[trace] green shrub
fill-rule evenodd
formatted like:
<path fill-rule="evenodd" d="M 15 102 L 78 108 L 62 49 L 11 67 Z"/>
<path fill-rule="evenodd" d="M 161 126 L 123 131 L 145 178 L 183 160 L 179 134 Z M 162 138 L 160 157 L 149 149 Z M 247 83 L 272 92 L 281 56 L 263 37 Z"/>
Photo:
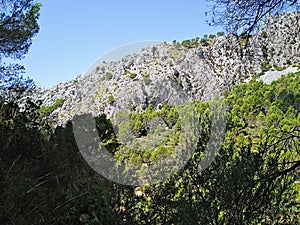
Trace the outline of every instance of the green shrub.
<path fill-rule="evenodd" d="M 201 38 L 197 37 L 195 38 L 190 40 L 186 40 L 182 41 L 181 45 L 185 47 L 186 47 L 190 48 L 199 46 L 199 39 Z"/>
<path fill-rule="evenodd" d="M 280 67 L 276 64 L 273 64 L 274 69 L 277 71 L 281 71 L 285 68 Z"/>
<path fill-rule="evenodd" d="M 267 34 L 266 31 L 262 31 L 261 35 L 263 38 L 267 38 Z"/>
<path fill-rule="evenodd" d="M 290 59 L 287 59 L 286 62 L 287 65 L 292 65 L 292 63 Z"/>
<path fill-rule="evenodd" d="M 217 36 L 224 36 L 225 34 L 225 32 L 217 32 Z"/>
<path fill-rule="evenodd" d="M 173 45 L 176 47 L 180 47 L 181 45 L 179 41 L 178 43 L 175 39 L 173 42 Z"/>
<path fill-rule="evenodd" d="M 113 76 L 114 75 L 110 72 L 106 72 L 105 77 L 106 80 L 110 80 Z"/>
<path fill-rule="evenodd" d="M 201 38 L 200 40 L 200 44 L 203 46 L 208 46 L 209 44 L 208 43 L 208 39 L 204 37 L 205 38 Z"/>
<path fill-rule="evenodd" d="M 209 39 L 212 39 L 216 37 L 216 35 L 212 34 L 210 34 L 209 37 Z"/>
<path fill-rule="evenodd" d="M 200 129 L 195 133 L 197 142 L 193 147 L 195 148 L 188 162 L 171 176 L 159 183 L 141 185 L 137 188 L 113 182 L 98 175 L 89 166 L 81 155 L 74 137 L 72 122 L 68 123 L 65 128 L 59 127 L 49 134 L 29 125 L 35 119 L 36 113 L 19 112 L 14 117 L 17 104 L 1 105 L 0 110 L 0 150 L 1 185 L 0 199 L 3 206 L 0 211 L 0 224 L 103 224 L 107 225 L 120 224 L 250 224 L 277 224 L 281 219 L 288 224 L 299 224 L 299 213 L 298 208 L 300 185 L 294 181 L 298 180 L 299 161 L 300 91 L 299 93 L 300 72 L 284 76 L 268 85 L 260 81 L 253 80 L 248 83 L 235 86 L 231 92 L 225 93 L 226 111 L 226 132 L 218 153 L 210 166 L 199 174 L 199 169 L 211 132 L 213 112 L 208 103 L 195 102 L 195 110 L 187 111 L 196 117 L 192 124 L 199 123 Z M 181 131 L 191 126 L 184 126 L 180 129 L 181 122 L 184 117 L 176 107 L 165 104 L 158 108 L 150 103 L 145 111 L 130 114 L 124 122 L 125 126 L 119 126 L 118 138 L 123 131 L 125 136 L 132 133 L 137 137 L 134 145 L 124 145 L 118 142 L 112 122 L 103 115 L 94 118 L 100 141 L 99 145 L 105 147 L 121 163 L 125 163 L 124 177 L 127 169 L 135 165 L 142 170 L 163 160 L 176 152 L 180 153 L 180 146 L 189 147 L 185 142 L 186 138 Z M 222 135 L 222 131 L 216 129 L 214 135 Z M 142 145 L 153 140 L 158 140 L 150 145 Z M 93 158 L 96 159 L 97 151 L 92 151 Z M 131 180 L 140 174 L 130 174 Z M 13 124 L 7 125 L 7 120 L 13 120 Z M 136 188 L 143 194 L 135 194 Z M 219 111 L 215 111 L 218 117 L 222 115 Z M 86 119 L 83 115 L 76 119 Z M 63 100 L 57 100 L 57 105 Z M 159 171 L 165 173 L 164 169 Z"/>
<path fill-rule="evenodd" d="M 191 47 L 191 41 L 189 40 L 186 40 L 182 41 L 181 45 L 183 45 L 185 47 Z"/>
<path fill-rule="evenodd" d="M 107 72 L 100 78 L 100 81 L 108 80 L 107 81 L 111 79 L 112 79 L 113 75 L 111 72 Z"/>
<path fill-rule="evenodd" d="M 110 95 L 108 98 L 108 102 L 111 106 L 115 101 L 115 100 L 114 96 Z"/>
<path fill-rule="evenodd" d="M 267 71 L 272 67 L 270 63 L 268 61 L 265 61 L 261 62 L 260 66 L 261 64 L 261 70 L 265 72 L 266 71 Z"/>
<path fill-rule="evenodd" d="M 137 77 L 137 74 L 135 73 L 130 73 L 130 78 L 133 79 Z"/>
<path fill-rule="evenodd" d="M 49 106 L 44 106 L 40 107 L 40 112 L 42 115 L 49 114 L 62 105 L 67 99 L 65 98 L 60 98 L 62 99 L 57 99 L 53 105 Z"/>

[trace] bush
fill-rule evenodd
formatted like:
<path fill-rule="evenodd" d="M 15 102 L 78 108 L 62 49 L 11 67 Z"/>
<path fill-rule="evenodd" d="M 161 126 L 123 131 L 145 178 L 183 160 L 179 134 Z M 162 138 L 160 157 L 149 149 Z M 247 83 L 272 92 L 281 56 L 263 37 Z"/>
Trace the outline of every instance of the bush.
<path fill-rule="evenodd" d="M 204 157 L 204 152 L 210 137 L 212 112 L 208 103 L 195 102 L 195 120 L 200 126 L 193 155 L 181 170 L 174 172 L 171 177 L 159 183 L 142 185 L 138 189 L 142 195 L 136 195 L 134 187 L 113 183 L 96 174 L 85 161 L 78 150 L 71 123 L 66 124 L 65 128 L 59 127 L 53 132 L 30 126 L 31 121 L 37 120 L 37 107 L 28 108 L 32 113 L 19 112 L 17 104 L 0 103 L 0 166 L 1 170 L 0 177 L 0 224 L 107 224 L 206 224 L 277 224 L 281 220 L 285 224 L 299 224 L 299 214 L 297 210 L 299 199 L 299 184 L 295 183 L 300 165 L 299 161 L 300 91 L 300 72 L 284 76 L 268 85 L 260 81 L 253 80 L 248 83 L 235 86 L 232 91 L 224 94 L 228 108 L 225 113 L 226 117 L 226 133 L 217 155 L 211 165 L 199 174 L 199 163 Z M 180 135 L 181 117 L 175 106 L 164 104 L 159 109 L 150 104 L 144 112 L 130 114 L 128 124 L 118 134 L 132 131 L 139 141 L 132 149 L 118 143 L 112 123 L 103 115 L 95 118 L 96 126 L 102 146 L 106 147 L 120 162 L 129 162 L 128 166 L 136 165 L 141 168 L 160 161 L 174 152 L 180 140 L 184 141 L 185 137 Z M 149 148 L 137 144 L 153 140 L 160 140 Z M 218 110 L 217 115 L 221 116 Z"/>
<path fill-rule="evenodd" d="M 217 36 L 224 36 L 225 34 L 225 32 L 217 32 Z"/>
<path fill-rule="evenodd" d="M 108 98 L 108 102 L 111 106 L 115 101 L 115 100 L 114 96 L 110 95 Z"/>
<path fill-rule="evenodd" d="M 262 31 L 261 34 L 261 35 L 263 38 L 267 38 L 267 34 L 266 31 Z"/>
<path fill-rule="evenodd" d="M 277 64 L 273 64 L 273 66 L 276 71 L 281 71 L 285 69 L 281 67 L 280 68 Z"/>
<path fill-rule="evenodd" d="M 106 80 L 110 80 L 113 76 L 114 75 L 110 72 L 106 72 L 105 77 Z"/>
<path fill-rule="evenodd" d="M 201 38 L 200 40 L 200 44 L 203 46 L 208 46 L 209 45 L 208 40 L 208 39 L 204 37 L 205 38 Z"/>
<path fill-rule="evenodd" d="M 42 115 L 49 114 L 51 113 L 59 107 L 63 105 L 62 104 L 68 99 L 64 98 L 60 98 L 62 99 L 57 99 L 53 105 L 49 106 L 44 106 L 40 107 L 40 112 Z"/>
<path fill-rule="evenodd" d="M 212 34 L 210 34 L 209 37 L 209 39 L 212 39 L 216 37 L 216 35 Z"/>
<path fill-rule="evenodd" d="M 292 65 L 292 63 L 290 59 L 287 59 L 286 62 L 287 65 Z"/>
<path fill-rule="evenodd" d="M 265 72 L 269 70 L 272 66 L 268 61 L 264 61 L 262 62 L 261 63 L 261 70 Z"/>
<path fill-rule="evenodd" d="M 133 79 L 137 77 L 137 74 L 135 73 L 130 73 L 130 78 Z"/>

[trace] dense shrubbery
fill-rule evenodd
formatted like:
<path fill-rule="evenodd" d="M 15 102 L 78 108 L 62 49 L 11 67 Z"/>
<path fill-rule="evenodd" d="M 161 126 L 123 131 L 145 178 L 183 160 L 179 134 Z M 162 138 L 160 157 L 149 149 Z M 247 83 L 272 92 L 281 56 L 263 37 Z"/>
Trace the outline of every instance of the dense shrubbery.
<path fill-rule="evenodd" d="M 156 185 L 140 187 L 143 192 L 142 197 L 134 197 L 131 189 L 119 188 L 123 203 L 119 203 L 119 208 L 124 210 L 123 215 L 126 219 L 138 224 L 287 224 L 296 224 L 299 213 L 295 200 L 300 197 L 296 192 L 297 188 L 293 183 L 296 178 L 296 168 L 300 168 L 299 145 L 300 130 L 299 97 L 299 76 L 291 75 L 267 86 L 261 82 L 253 82 L 235 87 L 233 91 L 227 96 L 226 101 L 230 109 L 228 113 L 227 135 L 218 156 L 211 167 L 199 174 L 197 170 L 198 162 L 209 133 L 205 132 L 201 134 L 201 139 L 197 150 L 185 168 L 166 181 Z M 205 116 L 209 106 L 204 103 L 197 103 L 199 122 L 204 125 L 209 123 L 209 117 Z M 142 121 L 141 127 L 145 127 L 144 116 L 139 116 L 136 121 Z"/>
<path fill-rule="evenodd" d="M 40 107 L 40 113 L 44 115 L 49 114 L 62 105 L 67 99 L 65 98 L 60 98 L 62 99 L 57 99 L 54 103 L 53 105 L 48 106 L 44 106 Z"/>
<path fill-rule="evenodd" d="M 211 113 L 208 103 L 195 102 L 199 123 L 202 128 L 197 148 L 185 167 L 168 179 L 160 183 L 136 188 L 112 183 L 100 177 L 88 166 L 79 153 L 73 136 L 71 124 L 67 124 L 65 128 L 59 127 L 52 131 L 41 127 L 35 123 L 39 117 L 39 107 L 29 103 L 26 112 L 20 112 L 15 102 L 1 102 L 0 109 L 0 166 L 1 170 L 0 197 L 0 224 L 7 224 L 219 224 L 299 224 L 299 209 L 295 203 L 300 197 L 297 192 L 300 188 L 293 183 L 297 178 L 297 171 L 300 167 L 300 151 L 299 147 L 300 129 L 300 76 L 292 74 L 268 85 L 256 81 L 236 86 L 232 92 L 224 94 L 229 108 L 227 112 L 227 132 L 222 147 L 212 165 L 201 173 L 198 172 L 198 165 L 210 133 L 210 123 Z M 127 158 L 129 163 L 141 164 L 145 161 L 150 163 L 172 154 L 180 133 L 180 119 L 177 108 L 165 105 L 155 108 L 150 104 L 144 113 L 129 114 L 127 129 L 138 138 L 145 140 L 157 132 L 150 122 L 155 118 L 161 118 L 165 125 L 162 130 L 174 131 L 173 135 L 166 136 L 166 141 L 151 149 L 126 149 L 115 135 L 112 123 L 103 115 L 96 118 L 97 129 L 101 140 L 100 145 L 104 146 L 120 160 Z M 122 136 L 122 129 L 118 134 Z"/>
<path fill-rule="evenodd" d="M 84 161 L 79 153 L 73 136 L 72 127 L 70 123 L 64 128 L 60 127 L 56 128 L 54 132 L 50 130 L 41 129 L 40 125 L 33 122 L 39 118 L 39 107 L 32 104 L 25 112 L 20 112 L 16 104 L 12 102 L 8 103 L 1 102 L 0 135 L 0 166 L 1 170 L 0 201 L 0 224 L 114 224 L 113 221 L 117 221 L 110 205 L 110 188 L 112 185 L 100 179 Z"/>

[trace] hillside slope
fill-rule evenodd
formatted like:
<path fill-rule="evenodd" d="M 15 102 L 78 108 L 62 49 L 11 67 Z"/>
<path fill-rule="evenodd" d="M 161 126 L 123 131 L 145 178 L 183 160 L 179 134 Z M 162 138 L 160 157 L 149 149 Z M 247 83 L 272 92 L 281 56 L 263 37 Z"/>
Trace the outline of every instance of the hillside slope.
<path fill-rule="evenodd" d="M 157 107 L 160 103 L 177 104 L 192 100 L 207 101 L 217 94 L 221 94 L 225 90 L 231 90 L 234 85 L 250 80 L 256 74 L 273 68 L 280 69 L 300 62 L 300 11 L 271 16 L 262 30 L 250 38 L 248 44 L 245 38 L 232 35 L 216 37 L 205 42 L 199 42 L 191 44 L 174 44 L 163 43 L 147 47 L 137 54 L 127 55 L 117 62 L 103 62 L 91 73 L 79 76 L 68 82 L 59 84 L 49 89 L 39 89 L 30 97 L 36 100 L 42 100 L 47 116 L 60 125 L 71 119 L 76 114 L 90 113 L 96 115 L 103 113 L 107 114 L 110 119 L 118 112 L 124 110 L 132 111 L 145 109 L 150 103 Z"/>

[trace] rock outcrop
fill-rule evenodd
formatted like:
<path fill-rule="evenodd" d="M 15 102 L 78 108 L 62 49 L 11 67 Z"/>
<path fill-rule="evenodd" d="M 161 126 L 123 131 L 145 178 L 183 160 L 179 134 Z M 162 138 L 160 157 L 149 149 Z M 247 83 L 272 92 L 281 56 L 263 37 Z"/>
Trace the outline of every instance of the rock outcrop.
<path fill-rule="evenodd" d="M 63 124 L 77 114 L 91 113 L 95 115 L 106 113 L 110 119 L 118 112 L 124 110 L 136 111 L 145 109 L 150 103 L 155 107 L 162 103 L 173 104 L 180 104 L 186 101 L 196 100 L 207 101 L 226 90 L 230 90 L 234 85 L 246 81 L 263 70 L 262 65 L 267 64 L 274 67 L 286 67 L 300 62 L 300 11 L 271 16 L 262 30 L 248 39 L 234 35 L 220 36 L 210 40 L 208 44 L 200 44 L 192 46 L 177 45 L 165 43 L 153 45 L 145 48 L 139 53 L 125 56 L 119 62 L 103 62 L 91 73 L 79 76 L 68 82 L 59 84 L 49 89 L 38 88 L 30 98 L 43 101 L 44 106 L 53 105 L 57 99 L 65 99 L 62 105 L 47 116 L 58 125 Z"/>

